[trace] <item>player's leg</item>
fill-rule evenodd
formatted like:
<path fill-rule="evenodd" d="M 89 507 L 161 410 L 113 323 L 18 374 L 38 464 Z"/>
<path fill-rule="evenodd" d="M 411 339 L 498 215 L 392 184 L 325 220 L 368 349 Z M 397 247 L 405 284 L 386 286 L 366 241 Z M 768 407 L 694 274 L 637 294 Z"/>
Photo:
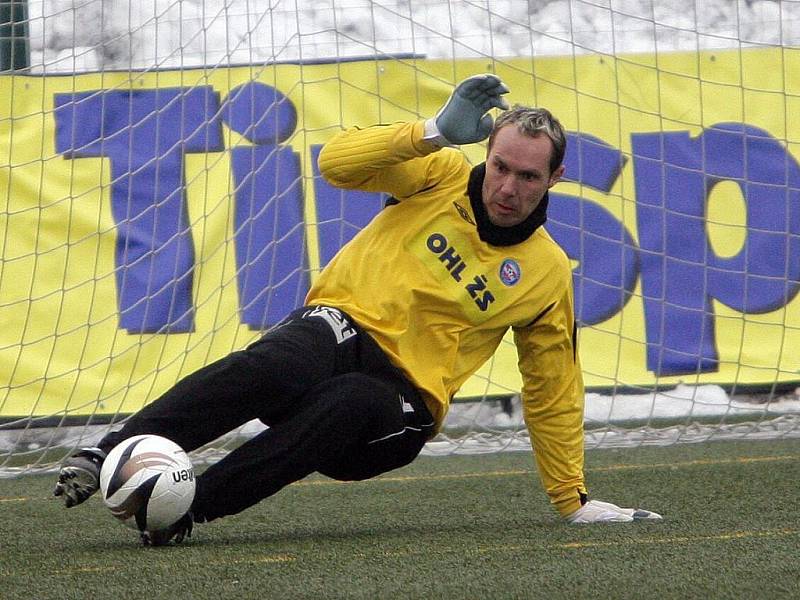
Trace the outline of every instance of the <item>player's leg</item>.
<path fill-rule="evenodd" d="M 158 434 L 173 440 L 188 452 L 205 444 L 255 418 L 261 418 L 268 422 L 282 418 L 294 409 L 310 388 L 340 371 L 354 368 L 356 337 L 349 335 L 346 320 L 334 320 L 336 311 L 323 313 L 316 309 L 299 309 L 249 347 L 231 354 L 187 376 L 159 398 L 129 418 L 121 430 L 107 434 L 95 448 L 83 448 L 63 463 L 54 492 L 56 496 L 62 496 L 67 507 L 81 503 L 98 490 L 100 466 L 108 452 L 123 440 L 139 434 Z"/>
<path fill-rule="evenodd" d="M 335 374 L 340 361 L 336 354 L 341 352 L 327 325 L 319 320 L 304 318 L 305 310 L 301 309 L 245 349 L 237 351 L 188 375 L 159 398 L 128 419 L 121 430 L 108 435 L 97 445 L 106 452 L 122 440 L 143 433 L 162 435 L 172 440 L 189 452 L 256 418 L 278 418 L 291 410 L 310 388 Z"/>
<path fill-rule="evenodd" d="M 398 385 L 360 373 L 350 373 L 335 377 L 316 386 L 304 404 L 304 409 L 253 438 L 207 469 L 197 480 L 197 492 L 193 509 L 197 521 L 210 520 L 239 512 L 313 472 L 319 471 L 341 479 L 363 479 L 411 462 L 418 454 L 431 432 L 432 418 L 413 390 L 404 394 L 398 391 Z"/>

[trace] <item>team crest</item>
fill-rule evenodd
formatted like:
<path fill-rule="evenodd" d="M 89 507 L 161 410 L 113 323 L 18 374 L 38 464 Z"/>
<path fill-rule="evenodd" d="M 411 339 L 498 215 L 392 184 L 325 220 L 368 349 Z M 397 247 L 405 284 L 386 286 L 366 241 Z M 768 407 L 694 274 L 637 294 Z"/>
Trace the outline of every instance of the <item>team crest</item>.
<path fill-rule="evenodd" d="M 499 276 L 503 284 L 507 286 L 513 286 L 518 282 L 521 276 L 521 270 L 519 264 L 512 259 L 505 259 L 502 264 L 499 271 Z"/>

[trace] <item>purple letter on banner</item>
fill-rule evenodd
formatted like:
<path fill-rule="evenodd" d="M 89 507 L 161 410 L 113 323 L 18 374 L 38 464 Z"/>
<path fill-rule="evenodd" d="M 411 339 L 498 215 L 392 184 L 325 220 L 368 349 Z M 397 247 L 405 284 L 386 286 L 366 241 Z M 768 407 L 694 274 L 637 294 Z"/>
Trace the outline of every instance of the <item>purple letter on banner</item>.
<path fill-rule="evenodd" d="M 623 309 L 633 292 L 638 276 L 638 251 L 631 234 L 613 214 L 595 202 L 566 194 L 550 193 L 547 229 L 570 257 L 580 262 L 572 274 L 575 293 L 576 316 L 580 326 L 592 325 L 606 320 Z M 594 136 L 569 133 L 568 137 L 564 181 L 573 181 L 607 193 L 618 177 L 626 160 L 621 152 Z"/>
<path fill-rule="evenodd" d="M 288 98 L 272 87 L 256 82 L 249 82 L 231 90 L 223 105 L 223 119 L 231 129 L 255 145 L 235 147 L 231 150 L 233 177 L 235 185 L 234 238 L 241 320 L 252 329 L 265 329 L 277 323 L 289 312 L 302 304 L 309 287 L 309 278 L 304 231 L 302 182 L 300 160 L 291 147 L 280 147 L 295 130 L 297 121 L 296 110 Z"/>
<path fill-rule="evenodd" d="M 119 90 L 57 94 L 55 98 L 56 150 L 69 158 L 108 157 L 111 169 L 111 206 L 118 233 L 115 260 L 120 326 L 133 333 L 156 332 L 186 332 L 193 330 L 192 277 L 194 258 L 191 232 L 186 209 L 183 155 L 190 152 L 201 153 L 222 150 L 221 126 L 215 118 L 219 104 L 218 95 L 209 87 Z"/>
<path fill-rule="evenodd" d="M 718 368 L 712 298 L 744 313 L 758 313 L 776 310 L 791 301 L 800 287 L 800 169 L 796 161 L 776 139 L 761 129 L 737 123 L 723 123 L 707 129 L 698 138 L 690 138 L 688 132 L 633 134 L 632 141 L 636 178 L 638 228 L 642 257 L 642 271 L 647 343 L 647 367 L 659 376 L 714 371 Z M 706 231 L 706 200 L 714 185 L 722 181 L 737 182 L 746 203 L 747 235 L 742 251 L 729 258 L 717 257 L 708 241 Z"/>

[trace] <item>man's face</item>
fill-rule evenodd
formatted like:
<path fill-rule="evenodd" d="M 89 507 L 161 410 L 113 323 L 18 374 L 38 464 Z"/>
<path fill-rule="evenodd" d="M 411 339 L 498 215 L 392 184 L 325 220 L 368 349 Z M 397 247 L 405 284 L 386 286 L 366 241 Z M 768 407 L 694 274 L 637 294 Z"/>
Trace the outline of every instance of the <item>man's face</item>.
<path fill-rule="evenodd" d="M 549 168 L 549 162 L 553 146 L 551 140 L 544 133 L 533 137 L 521 133 L 515 124 L 503 125 L 496 133 L 493 144 L 487 155 L 485 176 L 482 189 L 483 202 L 491 222 L 495 225 L 503 227 L 510 227 L 525 221 L 536 208 L 549 188 L 557 183 L 564 171 L 563 164 L 551 174 Z"/>

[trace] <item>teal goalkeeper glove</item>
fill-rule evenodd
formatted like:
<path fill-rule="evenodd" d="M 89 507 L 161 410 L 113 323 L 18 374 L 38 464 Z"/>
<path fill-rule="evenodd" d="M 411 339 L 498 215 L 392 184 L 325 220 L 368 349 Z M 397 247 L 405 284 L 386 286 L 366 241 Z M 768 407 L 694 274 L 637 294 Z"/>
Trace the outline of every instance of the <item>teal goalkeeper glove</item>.
<path fill-rule="evenodd" d="M 467 78 L 457 85 L 447 102 L 439 111 L 436 116 L 426 122 L 425 139 L 439 146 L 468 144 L 482 141 L 488 137 L 493 125 L 492 117 L 485 113 L 492 108 L 508 109 L 508 103 L 501 97 L 510 91 L 496 75 L 484 74 Z"/>
<path fill-rule="evenodd" d="M 610 503 L 595 500 L 591 500 L 566 518 L 569 523 L 574 524 L 600 523 L 611 522 L 631 522 L 637 520 L 662 520 L 662 516 L 657 513 L 641 509 L 622 508 Z"/>

